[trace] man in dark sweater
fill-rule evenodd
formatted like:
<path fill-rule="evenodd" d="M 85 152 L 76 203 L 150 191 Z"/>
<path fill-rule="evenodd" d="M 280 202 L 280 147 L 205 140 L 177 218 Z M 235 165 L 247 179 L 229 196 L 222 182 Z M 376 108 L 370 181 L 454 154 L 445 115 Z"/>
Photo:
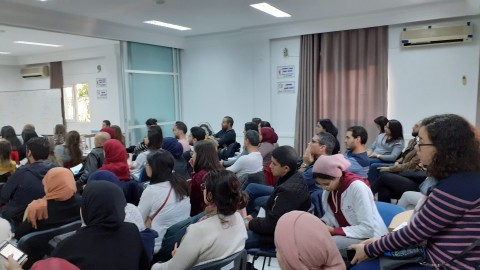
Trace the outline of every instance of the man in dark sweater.
<path fill-rule="evenodd" d="M 219 132 L 214 135 L 218 142 L 219 148 L 227 147 L 229 145 L 236 142 L 236 134 L 234 128 L 233 130 L 233 125 L 234 123 L 233 118 L 229 116 L 225 116 L 222 121 L 222 128 Z"/>
<path fill-rule="evenodd" d="M 264 206 L 265 212 L 265 217 L 260 217 L 252 218 L 252 216 L 247 216 L 246 221 L 246 226 L 248 230 L 248 238 L 245 245 L 246 249 L 257 247 L 268 248 L 274 247 L 274 234 L 276 225 L 280 217 L 284 214 L 293 210 L 308 211 L 311 205 L 310 195 L 306 181 L 301 176 L 296 169 L 297 154 L 293 148 L 289 146 L 280 146 L 272 152 L 272 158 L 271 169 L 274 176 L 280 177 L 277 186 L 272 193 Z"/>
<path fill-rule="evenodd" d="M 42 180 L 46 173 L 55 166 L 47 160 L 49 153 L 49 144 L 48 140 L 42 137 L 37 137 L 29 140 L 26 144 L 28 164 L 18 169 L 9 179 L 2 189 L 0 199 L 0 203 L 4 204 L 0 211 L 1 216 L 6 219 L 11 220 L 16 224 L 19 224 L 22 220 L 26 206 L 34 200 L 41 198 L 45 195 Z"/>

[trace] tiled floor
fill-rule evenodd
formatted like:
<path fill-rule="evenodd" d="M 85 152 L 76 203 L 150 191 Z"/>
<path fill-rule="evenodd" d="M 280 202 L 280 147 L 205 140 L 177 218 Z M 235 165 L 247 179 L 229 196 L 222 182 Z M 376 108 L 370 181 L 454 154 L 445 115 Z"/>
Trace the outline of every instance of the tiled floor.
<path fill-rule="evenodd" d="M 270 266 L 268 266 L 268 259 L 267 257 L 264 270 L 280 270 L 277 259 L 276 258 L 272 258 L 271 261 Z M 255 268 L 259 270 L 263 269 L 262 268 L 263 262 L 264 257 L 261 257 L 255 261 Z M 249 260 L 251 263 L 252 259 L 249 255 Z"/>

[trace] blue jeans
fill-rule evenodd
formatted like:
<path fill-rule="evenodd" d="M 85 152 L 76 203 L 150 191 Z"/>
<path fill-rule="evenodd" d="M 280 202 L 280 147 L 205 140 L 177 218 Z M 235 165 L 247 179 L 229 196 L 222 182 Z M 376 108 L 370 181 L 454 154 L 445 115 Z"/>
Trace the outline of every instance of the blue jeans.
<path fill-rule="evenodd" d="M 247 213 L 249 214 L 255 211 L 256 207 L 264 205 L 268 200 L 270 196 L 273 192 L 274 188 L 270 186 L 262 185 L 263 184 L 250 183 L 245 189 L 244 191 L 248 194 L 249 198 L 249 202 L 247 206 Z"/>
<path fill-rule="evenodd" d="M 260 245 L 259 241 L 260 239 L 260 235 L 251 231 L 252 230 L 248 230 L 247 233 L 248 237 L 245 243 L 245 249 L 256 248 L 258 248 Z"/>
<path fill-rule="evenodd" d="M 370 166 L 368 173 L 368 179 L 371 185 L 376 181 L 380 173 L 381 172 L 377 169 L 380 167 L 389 167 L 395 165 L 392 163 L 388 163 L 380 162 L 378 163 L 371 163 Z"/>

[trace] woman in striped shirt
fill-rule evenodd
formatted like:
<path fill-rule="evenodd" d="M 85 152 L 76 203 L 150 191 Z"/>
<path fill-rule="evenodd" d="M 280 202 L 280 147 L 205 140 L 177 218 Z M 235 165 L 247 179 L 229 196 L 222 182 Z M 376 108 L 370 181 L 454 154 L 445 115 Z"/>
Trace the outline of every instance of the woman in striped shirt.
<path fill-rule="evenodd" d="M 419 139 L 416 149 L 422 163 L 426 166 L 429 175 L 439 180 L 438 184 L 428 197 L 416 216 L 406 227 L 378 239 L 367 240 L 360 244 L 350 246 L 356 250 L 356 254 L 352 262 L 354 264 L 380 255 L 387 251 L 401 250 L 416 245 L 421 245 L 425 243 L 426 259 L 424 263 L 413 265 L 403 269 L 441 268 L 454 269 L 474 269 L 480 265 L 480 245 L 461 255 L 459 254 L 471 247 L 475 241 L 480 239 L 480 146 L 477 131 L 463 118 L 457 115 L 447 114 L 433 116 L 423 120 L 419 133 Z"/>

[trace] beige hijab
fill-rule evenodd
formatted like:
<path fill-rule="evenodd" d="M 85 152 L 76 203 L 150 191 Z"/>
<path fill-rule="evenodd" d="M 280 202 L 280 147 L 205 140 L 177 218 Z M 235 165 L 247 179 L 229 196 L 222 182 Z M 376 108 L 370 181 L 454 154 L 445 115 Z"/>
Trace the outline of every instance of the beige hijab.
<path fill-rule="evenodd" d="M 344 270 L 346 268 L 339 251 L 325 225 L 320 219 L 313 215 L 302 211 L 292 211 L 283 215 L 278 221 L 275 232 L 275 241 L 278 258 L 282 270 L 315 270 L 319 269 Z"/>

